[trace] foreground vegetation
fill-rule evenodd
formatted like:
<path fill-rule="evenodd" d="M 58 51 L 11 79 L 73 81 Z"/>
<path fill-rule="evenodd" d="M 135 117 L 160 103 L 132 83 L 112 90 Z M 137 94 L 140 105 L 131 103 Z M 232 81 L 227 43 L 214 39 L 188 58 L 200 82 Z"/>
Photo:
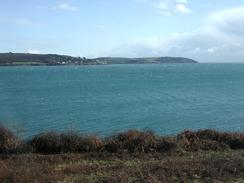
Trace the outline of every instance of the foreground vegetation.
<path fill-rule="evenodd" d="M 96 136 L 85 136 L 71 131 L 66 133 L 48 132 L 40 134 L 28 140 L 22 140 L 16 137 L 12 132 L 1 126 L 0 131 L 0 182 L 150 182 L 154 183 L 161 182 L 244 182 L 244 134 L 240 133 L 230 133 L 211 130 L 189 131 L 185 131 L 175 136 L 165 137 L 156 135 L 150 131 L 144 131 L 132 130 L 104 138 L 100 138 Z"/>

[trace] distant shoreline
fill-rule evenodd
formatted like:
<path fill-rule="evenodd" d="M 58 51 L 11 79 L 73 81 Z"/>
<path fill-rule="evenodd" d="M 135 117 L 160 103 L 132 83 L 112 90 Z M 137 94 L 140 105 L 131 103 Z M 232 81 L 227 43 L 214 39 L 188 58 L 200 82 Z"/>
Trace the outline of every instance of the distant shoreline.
<path fill-rule="evenodd" d="M 150 57 L 136 58 L 114 57 L 105 57 L 91 58 L 93 59 L 82 57 L 74 57 L 65 55 L 49 54 L 38 54 L 16 53 L 0 53 L 0 66 L 51 66 L 74 65 L 102 65 L 125 64 L 174 64 L 181 63 L 179 64 L 192 63 L 198 63 L 198 62 L 192 59 L 181 57 Z"/>
<path fill-rule="evenodd" d="M 53 66 L 53 67 L 58 66 L 60 67 L 65 66 L 82 66 L 80 67 L 85 66 L 103 66 L 120 65 L 162 65 L 175 64 L 179 65 L 177 64 L 201 64 L 199 63 L 127 63 L 123 64 L 119 63 L 118 64 L 114 63 L 115 64 L 88 64 L 80 65 L 72 64 L 68 64 L 58 65 L 60 64 L 55 65 L 50 65 L 46 64 L 48 65 L 43 64 L 37 65 L 39 64 L 27 64 L 19 65 L 21 64 L 17 65 L 0 65 L 0 67 L 43 67 L 48 66 L 52 67 Z"/>

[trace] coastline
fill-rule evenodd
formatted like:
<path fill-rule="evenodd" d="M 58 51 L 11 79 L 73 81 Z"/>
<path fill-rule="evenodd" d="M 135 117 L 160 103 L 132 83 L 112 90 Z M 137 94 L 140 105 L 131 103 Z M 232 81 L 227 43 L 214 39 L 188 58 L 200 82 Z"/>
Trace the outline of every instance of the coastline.
<path fill-rule="evenodd" d="M 116 65 L 160 65 L 177 64 L 199 64 L 199 62 L 194 63 L 190 63 L 190 62 L 188 63 L 114 63 L 106 64 L 108 63 L 104 64 L 26 64 L 26 65 L 24 64 L 20 65 L 22 64 L 9 65 L 5 64 L 7 65 L 0 65 L 0 67 L 20 67 L 24 66 L 22 67 L 33 66 L 37 67 L 50 66 L 99 66 Z"/>
<path fill-rule="evenodd" d="M 61 65 L 100 65 L 123 64 L 156 64 L 179 63 L 198 63 L 198 62 L 192 59 L 181 57 L 146 57 L 138 58 L 116 57 L 102 57 L 94 58 L 78 57 L 74 57 L 66 55 L 50 54 L 37 54 L 17 53 L 13 53 L 9 52 L 11 53 L 0 53 L 0 66 L 38 66 L 51 65 L 49 66 L 56 65 L 54 66 Z"/>

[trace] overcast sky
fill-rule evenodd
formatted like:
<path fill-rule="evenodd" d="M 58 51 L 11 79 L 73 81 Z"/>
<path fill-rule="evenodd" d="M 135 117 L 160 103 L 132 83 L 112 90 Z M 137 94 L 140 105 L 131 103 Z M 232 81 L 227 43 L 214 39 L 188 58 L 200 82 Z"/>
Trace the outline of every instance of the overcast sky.
<path fill-rule="evenodd" d="M 244 62 L 244 0 L 59 0 L 0 0 L 0 52 L 54 53 L 88 57 L 109 56 L 140 57 L 163 56 L 180 56 L 192 58 L 202 62 Z"/>

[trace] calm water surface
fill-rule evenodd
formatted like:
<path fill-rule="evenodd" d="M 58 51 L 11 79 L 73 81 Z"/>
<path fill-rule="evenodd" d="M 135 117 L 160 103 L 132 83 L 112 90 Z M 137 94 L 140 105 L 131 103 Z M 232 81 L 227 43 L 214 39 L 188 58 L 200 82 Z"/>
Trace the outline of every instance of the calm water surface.
<path fill-rule="evenodd" d="M 223 130 L 231 130 L 244 131 L 244 64 L 179 64 L 165 65 L 126 65 L 92 66 L 22 67 L 0 67 L 0 121 L 6 125 L 12 127 L 25 128 L 25 136 L 30 136 L 48 130 L 66 130 L 72 128 L 78 131 L 88 133 L 97 133 L 101 135 L 105 135 L 132 128 L 149 128 L 160 134 L 174 134 L 185 129 L 213 128 Z"/>

